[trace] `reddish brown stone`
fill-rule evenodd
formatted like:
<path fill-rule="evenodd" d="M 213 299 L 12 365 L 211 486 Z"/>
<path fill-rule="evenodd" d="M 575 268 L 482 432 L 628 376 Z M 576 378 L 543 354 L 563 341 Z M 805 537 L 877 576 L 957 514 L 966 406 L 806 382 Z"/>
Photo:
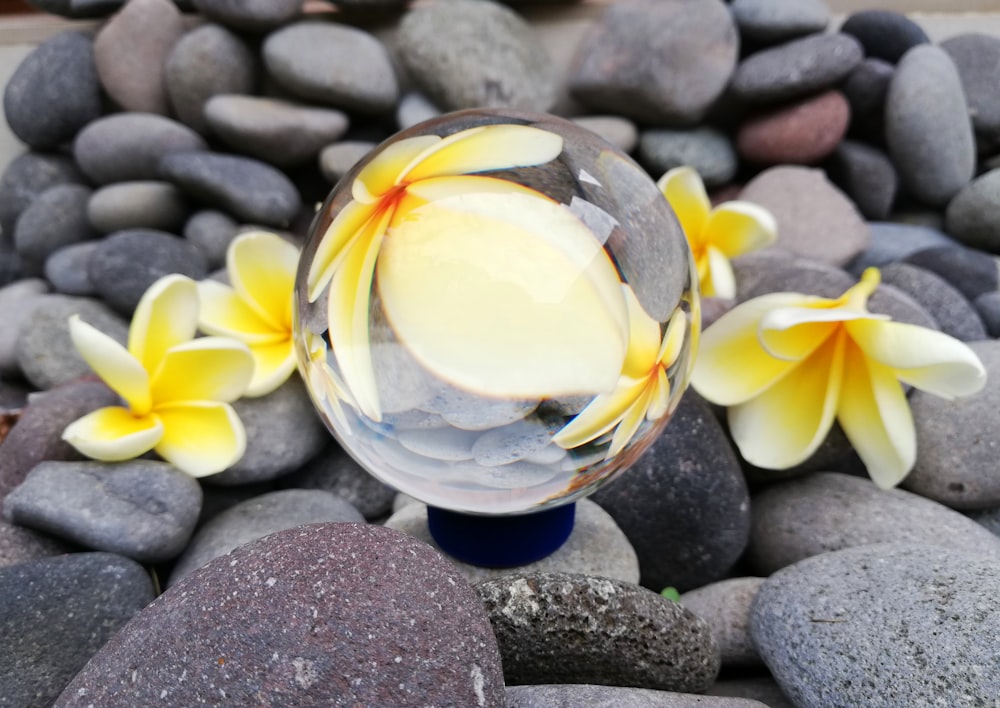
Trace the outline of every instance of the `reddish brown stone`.
<path fill-rule="evenodd" d="M 814 164 L 831 154 L 842 140 L 850 121 L 850 110 L 848 102 L 839 91 L 831 90 L 816 96 L 756 116 L 743 123 L 737 134 L 737 150 L 744 159 L 761 164 Z"/>

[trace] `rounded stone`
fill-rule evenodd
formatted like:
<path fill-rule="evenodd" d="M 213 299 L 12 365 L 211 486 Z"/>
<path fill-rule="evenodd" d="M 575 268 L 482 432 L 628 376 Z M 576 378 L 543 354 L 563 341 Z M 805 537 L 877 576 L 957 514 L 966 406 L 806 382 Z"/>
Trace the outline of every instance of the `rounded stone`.
<path fill-rule="evenodd" d="M 78 131 L 101 114 L 100 85 L 94 63 L 93 48 L 90 38 L 80 32 L 65 31 L 44 40 L 19 64 L 7 82 L 4 92 L 4 113 L 8 127 L 21 141 L 36 149 L 53 149 L 71 141 Z"/>
<path fill-rule="evenodd" d="M 739 162 L 733 145 L 727 134 L 710 127 L 700 127 L 689 130 L 650 129 L 641 132 L 638 148 L 639 160 L 651 174 L 657 177 L 676 167 L 689 166 L 697 170 L 707 188 L 718 187 L 729 183 L 736 174 Z"/>
<path fill-rule="evenodd" d="M 878 707 L 924 705 L 961 696 L 969 705 L 987 704 L 1000 694 L 1000 590 L 995 557 L 972 552 L 917 544 L 877 544 L 821 554 L 775 573 L 762 585 L 752 610 L 751 629 L 756 647 L 783 690 L 795 705 L 860 705 Z"/>
<path fill-rule="evenodd" d="M 62 555 L 74 551 L 71 545 L 24 527 L 8 523 L 0 518 L 0 568 L 43 558 Z"/>
<path fill-rule="evenodd" d="M 242 547 L 184 578 L 138 615 L 95 656 L 65 690 L 56 705 L 64 707 L 114 703 L 116 696 L 127 695 L 129 703 L 185 705 L 214 702 L 315 705 L 333 702 L 364 705 L 430 705 L 503 706 L 503 674 L 495 638 L 479 598 L 449 563 L 427 546 L 400 533 L 374 525 L 328 523 L 282 531 Z M 183 641 L 149 642 L 156 637 L 183 637 Z M 176 680 L 187 668 L 186 681 Z"/>
<path fill-rule="evenodd" d="M 195 479 L 166 463 L 150 460 L 133 460 L 120 463 L 43 461 L 30 472 L 23 483 L 6 497 L 3 507 L 5 517 L 16 523 L 48 533 L 91 549 L 116 553 L 143 563 L 160 563 L 175 557 L 185 548 L 197 522 L 202 500 L 201 488 Z"/>
<path fill-rule="evenodd" d="M 64 246 L 90 240 L 98 235 L 87 218 L 87 205 L 92 193 L 89 188 L 78 184 L 65 184 L 52 187 L 39 195 L 21 214 L 17 221 L 13 235 L 15 248 L 21 259 L 21 267 L 26 273 L 40 274 L 49 255 Z"/>
<path fill-rule="evenodd" d="M 147 113 L 119 113 L 106 116 L 94 121 L 81 131 L 74 143 L 73 154 L 82 171 L 97 184 L 141 180 L 154 180 L 159 178 L 159 162 L 164 156 L 178 152 L 188 152 L 207 149 L 204 140 L 187 126 L 165 117 Z"/>
<path fill-rule="evenodd" d="M 212 20 L 233 28 L 253 32 L 261 32 L 276 28 L 296 18 L 302 12 L 303 0 L 209 0 L 190 0 L 196 10 Z"/>
<path fill-rule="evenodd" d="M 6 375 L 12 378 L 20 378 L 20 371 L 16 354 L 16 345 L 20 330 L 24 322 L 29 319 L 34 308 L 42 296 L 50 291 L 50 284 L 40 278 L 23 278 L 0 288 L 0 312 L 6 313 L 0 320 L 0 375 Z"/>
<path fill-rule="evenodd" d="M 324 176 L 331 184 L 335 184 L 345 175 L 363 158 L 376 147 L 376 144 L 368 141 L 358 141 L 350 140 L 335 143 L 323 148 L 319 156 L 319 165 Z"/>
<path fill-rule="evenodd" d="M 551 708 L 555 706 L 613 706 L 617 708 L 763 708 L 763 704 L 738 698 L 713 698 L 703 695 L 627 687 L 586 684 L 545 684 L 537 685 L 506 686 L 506 708 Z"/>
<path fill-rule="evenodd" d="M 848 76 L 839 88 L 848 100 L 851 110 L 851 119 L 850 134 L 874 144 L 880 145 L 885 142 L 885 103 L 890 83 L 895 72 L 895 66 L 879 59 L 865 58 Z"/>
<path fill-rule="evenodd" d="M 642 585 L 658 592 L 668 585 L 685 591 L 722 578 L 738 560 L 748 541 L 750 515 L 748 491 L 736 454 L 708 404 L 690 389 L 685 395 L 664 432 L 635 463 L 612 482 L 598 489 L 591 498 L 609 513 L 631 542 L 639 559 Z"/>
<path fill-rule="evenodd" d="M 116 232 L 101 239 L 90 259 L 88 270 L 90 281 L 106 303 L 120 312 L 130 316 L 143 295 L 152 284 L 162 277 L 176 273 L 197 280 L 207 276 L 207 267 L 203 257 L 196 247 L 177 236 L 166 232 L 149 229 L 131 229 Z"/>
<path fill-rule="evenodd" d="M 45 278 L 50 282 L 55 292 L 67 295 L 82 296 L 90 296 L 97 293 L 89 277 L 89 266 L 90 260 L 98 245 L 96 241 L 88 241 L 81 243 L 68 245 L 57 250 L 46 259 L 44 267 Z"/>
<path fill-rule="evenodd" d="M 1000 62 L 1000 37 L 979 33 L 966 33 L 951 37 L 939 44 L 951 57 L 958 71 L 969 108 L 969 113 L 982 151 L 993 151 L 1000 146 L 1000 92 L 996 91 L 996 75 Z"/>
<path fill-rule="evenodd" d="M 332 23 L 299 22 L 284 27 L 268 35 L 263 44 L 262 53 L 264 64 L 274 81 L 291 93 L 305 99 L 363 113 L 379 113 L 391 111 L 400 95 L 394 67 L 385 46 L 371 34 L 361 29 Z"/>
<path fill-rule="evenodd" d="M 941 331 L 962 341 L 976 341 L 988 338 L 983 324 L 971 302 L 959 291 L 942 278 L 933 272 L 909 263 L 891 263 L 881 267 L 882 281 L 903 290 L 921 305 L 937 322 Z"/>
<path fill-rule="evenodd" d="M 838 473 L 829 472 L 813 474 L 767 487 L 752 498 L 752 527 L 748 559 L 756 572 L 766 575 L 804 559 L 824 553 L 867 544 L 893 542 L 917 543 L 960 550 L 975 550 L 1000 556 L 1000 540 L 963 515 L 939 503 L 902 489 L 882 490 L 868 479 Z"/>
<path fill-rule="evenodd" d="M 766 43 L 773 43 L 824 31 L 830 20 L 830 9 L 823 0 L 733 0 L 730 9 L 742 37 L 753 42 Z"/>
<path fill-rule="evenodd" d="M 89 18 L 103 18 L 121 7 L 128 0 L 28 0 L 29 4 L 45 12 L 76 19 Z"/>
<path fill-rule="evenodd" d="M 1000 167 L 984 173 L 962 188 L 946 207 L 946 230 L 948 234 L 965 245 L 994 253 L 1000 253 Z"/>
<path fill-rule="evenodd" d="M 718 644 L 723 668 L 758 666 L 762 663 L 754 647 L 749 628 L 750 607 L 764 578 L 755 577 L 737 577 L 718 581 L 682 594 L 679 601 L 684 607 L 701 617 L 707 622 Z"/>
<path fill-rule="evenodd" d="M 166 91 L 172 111 L 182 123 L 201 133 L 208 133 L 208 124 L 203 112 L 204 106 L 208 99 L 218 94 L 253 94 L 258 81 L 259 62 L 255 54 L 243 39 L 224 27 L 207 22 L 191 30 L 181 37 L 174 46 L 164 65 Z"/>
<path fill-rule="evenodd" d="M 142 228 L 172 232 L 183 224 L 189 208 L 177 188 L 166 182 L 148 180 L 124 182 L 108 185 L 93 192 L 87 205 L 87 217 L 92 227 L 105 234 L 123 230 Z"/>
<path fill-rule="evenodd" d="M 938 274 L 969 299 L 973 300 L 982 295 L 995 292 L 1000 288 L 1000 259 L 996 256 L 976 250 L 962 247 L 953 241 L 949 240 L 943 243 L 933 244 L 905 256 L 907 262 Z"/>
<path fill-rule="evenodd" d="M 895 202 L 898 189 L 899 178 L 889 157 L 878 148 L 859 141 L 842 140 L 834 151 L 826 167 L 830 179 L 850 197 L 864 217 L 869 220 L 887 220 Z"/>
<path fill-rule="evenodd" d="M 556 75 L 551 57 L 526 20 L 512 10 L 498 3 L 469 3 L 458 0 L 438 0 L 432 3 L 415 6 L 401 18 L 395 40 L 395 47 L 400 61 L 419 89 L 436 105 L 445 111 L 483 106 L 512 108 L 541 112 L 550 110 L 558 99 Z"/>
<path fill-rule="evenodd" d="M 183 237 L 197 247 L 206 260 L 209 270 L 214 270 L 224 266 L 229 245 L 240 232 L 240 225 L 232 218 L 223 212 L 208 209 L 204 209 L 192 214 L 183 227 Z"/>
<path fill-rule="evenodd" d="M 980 317 L 989 336 L 995 338 L 1000 337 L 1000 292 L 994 292 L 981 295 L 973 300 L 973 304 Z"/>
<path fill-rule="evenodd" d="M 608 578 L 580 574 L 535 572 L 511 574 L 475 585 L 490 618 L 500 649 L 507 684 L 592 683 L 685 692 L 702 692 L 711 685 L 720 667 L 719 652 L 707 623 L 678 603 L 637 585 Z"/>
<path fill-rule="evenodd" d="M 724 678 L 718 681 L 706 692 L 705 696 L 725 697 L 746 700 L 762 704 L 771 708 L 795 708 L 782 691 L 780 686 L 769 676 L 761 677 L 755 676 L 744 678 Z"/>
<path fill-rule="evenodd" d="M 831 154 L 840 143 L 846 132 L 850 119 L 849 103 L 839 91 L 831 90 L 814 97 L 753 116 L 743 122 L 736 135 L 736 146 L 740 156 L 748 161 L 760 164 L 778 164 L 783 163 L 809 165 L 817 163 Z"/>
<path fill-rule="evenodd" d="M 227 94 L 213 96 L 204 106 L 204 114 L 213 133 L 235 150 L 283 168 L 297 167 L 315 159 L 322 148 L 340 138 L 347 131 L 348 121 L 347 115 L 338 110 L 305 106 L 271 98 Z"/>
<path fill-rule="evenodd" d="M 885 134 L 890 154 L 905 188 L 915 198 L 932 207 L 942 206 L 972 180 L 975 167 L 975 141 L 960 77 L 950 56 L 941 48 L 930 45 L 921 45 L 909 50 L 899 63 L 888 88 L 885 107 Z"/>
<path fill-rule="evenodd" d="M 867 56 L 882 59 L 891 63 L 896 63 L 913 47 L 924 44 L 928 44 L 930 40 L 920 25 L 900 12 L 874 9 L 856 12 L 848 16 L 841 27 L 841 31 L 854 37 L 862 44 Z"/>
<path fill-rule="evenodd" d="M 405 92 L 398 101 L 395 114 L 396 123 L 400 131 L 425 121 L 440 116 L 442 112 L 431 100 L 418 91 L 413 90 Z"/>
<path fill-rule="evenodd" d="M 630 153 L 637 147 L 639 136 L 637 127 L 634 122 L 624 117 L 612 115 L 590 115 L 575 117 L 571 119 L 575 124 L 588 130 L 615 146 L 623 152 Z"/>
<path fill-rule="evenodd" d="M 568 87 L 573 97 L 593 109 L 626 116 L 640 121 L 673 127 L 690 125 L 700 120 L 724 90 L 736 65 L 739 38 L 728 8 L 719 0 L 628 0 L 614 3 L 606 7 L 581 41 L 569 72 Z"/>
<path fill-rule="evenodd" d="M 346 522 L 365 523 L 362 515 L 344 499 L 324 491 L 291 489 L 257 496 L 237 504 L 211 518 L 200 527 L 172 568 L 168 587 L 209 562 L 257 539 L 284 530 L 307 524 L 331 522 Z"/>
<path fill-rule="evenodd" d="M 941 231 L 927 227 L 901 223 L 876 221 L 868 222 L 871 238 L 868 248 L 852 261 L 849 270 L 858 277 L 867 266 L 881 266 L 897 261 L 908 260 L 926 249 L 936 254 L 961 250 L 960 245 Z M 931 269 L 926 260 L 912 262 L 923 267 Z"/>
<path fill-rule="evenodd" d="M 51 187 L 63 184 L 81 184 L 85 182 L 85 178 L 72 158 L 59 154 L 42 153 L 29 151 L 15 157 L 6 167 L 0 180 L 0 233 L 9 235 L 14 233 L 16 221 L 19 216 L 37 196 Z"/>

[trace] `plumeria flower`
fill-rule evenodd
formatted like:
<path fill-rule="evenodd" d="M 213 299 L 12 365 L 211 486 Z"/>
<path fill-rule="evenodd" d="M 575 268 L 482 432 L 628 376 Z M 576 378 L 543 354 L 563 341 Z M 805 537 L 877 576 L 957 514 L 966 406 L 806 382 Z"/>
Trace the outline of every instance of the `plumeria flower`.
<path fill-rule="evenodd" d="M 352 200 L 333 218 L 320 242 L 307 274 L 307 295 L 312 303 L 328 288 L 329 343 L 344 382 L 360 411 L 373 420 L 382 420 L 371 354 L 369 321 L 373 279 L 377 284 L 379 301 L 396 337 L 425 368 L 446 382 L 485 396 L 527 398 L 606 391 L 614 387 L 625 355 L 628 320 L 617 271 L 599 240 L 569 208 L 530 188 L 506 180 L 469 173 L 545 164 L 562 153 L 562 137 L 549 131 L 522 125 L 489 125 L 464 130 L 445 137 L 429 135 L 403 139 L 387 147 L 362 168 L 352 184 Z"/>
<path fill-rule="evenodd" d="M 873 479 L 882 488 L 892 488 L 908 474 L 917 458 L 915 430 L 903 383 L 946 398 L 971 395 L 985 385 L 985 369 L 967 345 L 941 332 L 890 320 L 887 316 L 870 313 L 865 305 L 880 282 L 880 272 L 872 267 L 864 272 L 859 282 L 835 300 L 792 293 L 773 293 L 750 300 L 729 311 L 704 332 L 692 379 L 695 389 L 711 402 L 727 406 L 730 431 L 745 460 L 760 467 L 774 469 L 789 468 L 807 459 L 825 438 L 836 418 Z"/>
<path fill-rule="evenodd" d="M 160 279 L 149 288 L 137 306 L 129 330 L 127 348 L 75 316 L 70 319 L 70 333 L 74 345 L 91 368 L 123 399 L 124 405 L 100 408 L 69 424 L 62 437 L 85 456 L 104 461 L 119 461 L 133 458 L 152 450 L 176 467 L 196 477 L 219 473 L 239 460 L 246 448 L 246 435 L 241 422 L 229 403 L 242 395 L 250 381 L 254 363 L 247 346 L 234 340 L 211 337 L 195 339 L 199 307 L 196 283 L 184 276 L 172 275 Z"/>
<path fill-rule="evenodd" d="M 254 376 L 245 395 L 255 397 L 270 393 L 287 380 L 296 367 L 292 333 L 293 292 L 299 253 L 296 247 L 276 234 L 262 231 L 240 234 L 230 245 L 227 252 L 227 271 L 232 287 L 212 280 L 201 281 L 197 286 L 201 305 L 198 327 L 206 333 L 236 339 L 249 347 L 254 359 Z"/>
<path fill-rule="evenodd" d="M 644 311 L 631 288 L 623 284 L 629 313 L 630 329 L 628 349 L 618 384 L 612 392 L 599 395 L 583 410 L 553 436 L 553 441 L 565 449 L 574 448 L 594 440 L 614 430 L 606 456 L 607 460 L 615 456 L 630 442 L 644 420 L 657 421 L 667 413 L 670 403 L 671 387 L 667 372 L 679 358 L 684 344 L 688 320 L 686 314 L 679 308 L 675 311 L 668 324 L 661 340 L 659 324 Z"/>
<path fill-rule="evenodd" d="M 689 167 L 679 167 L 669 171 L 661 177 L 657 184 L 675 212 L 686 236 L 695 261 L 702 295 L 734 298 L 736 294 L 736 283 L 730 259 L 772 244 L 776 239 L 777 228 L 773 216 L 764 208 L 752 203 L 743 201 L 729 201 L 712 208 L 702 180 L 696 171 Z"/>

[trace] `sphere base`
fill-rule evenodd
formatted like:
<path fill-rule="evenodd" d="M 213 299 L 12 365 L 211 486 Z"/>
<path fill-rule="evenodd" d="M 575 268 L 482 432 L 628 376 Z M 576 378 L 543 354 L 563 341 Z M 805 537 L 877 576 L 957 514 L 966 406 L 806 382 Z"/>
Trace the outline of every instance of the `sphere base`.
<path fill-rule="evenodd" d="M 571 503 L 537 512 L 506 516 L 479 516 L 428 506 L 428 524 L 431 535 L 444 552 L 463 562 L 484 567 L 500 568 L 521 566 L 545 558 L 562 546 L 572 532 L 575 516 L 575 504 Z"/>

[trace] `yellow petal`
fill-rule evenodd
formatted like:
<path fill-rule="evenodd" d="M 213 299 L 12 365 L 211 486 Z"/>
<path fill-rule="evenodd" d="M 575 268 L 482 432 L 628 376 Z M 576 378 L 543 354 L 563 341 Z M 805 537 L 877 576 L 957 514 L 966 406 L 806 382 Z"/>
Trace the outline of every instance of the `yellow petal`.
<path fill-rule="evenodd" d="M 282 341 L 264 345 L 253 345 L 250 349 L 254 362 L 253 377 L 244 395 L 254 397 L 265 395 L 275 390 L 286 381 L 295 369 L 296 361 L 294 349 L 291 338 Z"/>
<path fill-rule="evenodd" d="M 743 404 L 729 408 L 728 417 L 731 434 L 745 460 L 756 466 L 771 469 L 784 469 L 800 463 L 807 459 L 824 440 L 834 420 L 842 384 L 845 335 L 841 332 L 806 360 L 798 364 L 783 378 L 761 394 Z"/>
<path fill-rule="evenodd" d="M 216 281 L 206 280 L 198 283 L 198 290 L 200 305 L 199 328 L 207 334 L 233 338 L 251 345 L 280 341 L 288 336 L 288 332 L 275 329 L 252 309 L 247 304 L 234 289 Z"/>
<path fill-rule="evenodd" d="M 861 458 L 874 482 L 883 489 L 892 488 L 902 480 L 913 467 L 916 457 L 916 436 L 911 412 L 905 395 L 891 368 L 866 357 L 856 345 L 850 342 L 846 348 L 844 380 L 837 415 L 844 432 Z"/>
<path fill-rule="evenodd" d="M 429 147 L 412 161 L 411 165 L 404 169 L 402 179 L 409 183 L 431 177 L 466 174 L 476 172 L 544 164 L 556 158 L 562 152 L 563 138 L 552 132 L 528 126 L 508 125 L 483 126 L 469 129 L 447 136 L 439 142 Z"/>
<path fill-rule="evenodd" d="M 848 332 L 867 356 L 893 369 L 900 380 L 928 392 L 948 399 L 974 394 L 982 389 L 986 380 L 986 372 L 978 357 L 966 344 L 944 333 L 910 324 L 866 319 L 848 323 Z"/>
<path fill-rule="evenodd" d="M 657 367 L 656 377 L 652 394 L 646 414 L 647 420 L 654 421 L 665 415 L 669 407 L 669 399 L 671 390 L 671 386 L 664 367 Z"/>
<path fill-rule="evenodd" d="M 657 185 L 672 207 L 685 234 L 693 250 L 698 251 L 704 242 L 705 227 L 709 216 L 711 205 L 700 176 L 694 169 L 686 166 L 672 169 L 663 175 L 657 183 Z"/>
<path fill-rule="evenodd" d="M 678 306 L 668 323 L 656 360 L 665 367 L 671 366 L 679 357 L 684 345 L 688 321 L 688 315 Z"/>
<path fill-rule="evenodd" d="M 149 375 L 138 360 L 116 341 L 80 319 L 76 314 L 69 319 L 69 332 L 75 347 L 87 364 L 119 395 L 127 402 L 130 409 L 138 415 L 143 415 L 149 412 L 151 404 Z"/>
<path fill-rule="evenodd" d="M 658 362 L 661 345 L 659 324 L 645 312 L 631 287 L 622 285 L 629 317 L 629 337 L 625 360 L 622 367 L 621 375 L 634 379 L 647 378 Z"/>
<path fill-rule="evenodd" d="M 706 271 L 704 277 L 699 273 L 699 282 L 702 292 L 706 296 L 713 296 L 733 299 L 736 295 L 736 282 L 734 273 L 728 258 L 719 250 L 709 244 L 705 249 Z"/>
<path fill-rule="evenodd" d="M 153 373 L 167 350 L 176 345 L 191 340 L 194 336 L 198 325 L 199 305 L 197 286 L 192 279 L 174 273 L 159 279 L 144 293 L 137 306 L 129 330 L 128 349 L 142 364 L 148 373 Z"/>
<path fill-rule="evenodd" d="M 244 394 L 253 374 L 253 359 L 247 345 L 232 339 L 216 337 L 203 337 L 174 347 L 166 353 L 161 366 L 153 377 L 151 387 L 155 410 L 159 410 L 160 404 L 179 401 L 232 401 Z"/>
<path fill-rule="evenodd" d="M 596 439 L 609 431 L 619 423 L 633 404 L 643 393 L 646 385 L 644 381 L 634 384 L 621 386 L 611 393 L 599 395 L 568 423 L 553 436 L 552 441 L 565 449 L 572 449 Z"/>
<path fill-rule="evenodd" d="M 299 256 L 299 249 L 276 234 L 263 231 L 243 233 L 231 243 L 227 252 L 227 270 L 233 287 L 251 309 L 274 329 L 287 332 L 291 332 L 291 315 L 294 285 Z"/>
<path fill-rule="evenodd" d="M 151 450 L 161 438 L 163 432 L 161 423 L 156 415 L 136 416 L 124 408 L 115 406 L 98 409 L 71 423 L 63 432 L 63 439 L 84 455 L 93 459 L 104 461 L 121 461 L 135 458 Z"/>
<path fill-rule="evenodd" d="M 792 293 L 775 293 L 762 296 L 738 305 L 721 317 L 702 333 L 692 375 L 692 384 L 701 395 L 713 403 L 729 406 L 744 403 L 776 383 L 794 367 L 796 363 L 776 358 L 761 346 L 758 335 L 761 318 L 774 308 L 802 304 L 804 296 Z"/>
<path fill-rule="evenodd" d="M 157 414 L 163 424 L 163 436 L 154 449 L 162 458 L 193 477 L 202 477 L 220 472 L 234 464 L 242 457 L 246 447 L 246 434 L 242 423 L 232 407 L 225 403 L 207 402 L 174 403 L 158 408 Z"/>
<path fill-rule="evenodd" d="M 631 441 L 639 427 L 646 418 L 646 414 L 654 392 L 654 385 L 647 384 L 640 395 L 626 412 L 615 431 L 605 458 L 610 459 L 616 455 Z"/>
<path fill-rule="evenodd" d="M 811 307 L 807 306 L 775 308 L 765 313 L 761 320 L 759 336 L 762 345 L 772 356 L 792 361 L 801 360 L 812 352 L 847 321 L 863 318 L 885 318 L 884 316 L 865 313 L 845 308 Z"/>
<path fill-rule="evenodd" d="M 425 135 L 400 140 L 390 144 L 380 151 L 359 173 L 352 185 L 352 196 L 360 203 L 371 204 L 377 201 L 394 187 L 400 184 L 406 168 L 420 155 L 430 148 L 440 143 L 442 139 L 435 135 Z"/>
<path fill-rule="evenodd" d="M 620 280 L 607 254 L 588 229 L 568 209 L 547 199 L 514 192 L 507 194 L 481 193 L 437 200 L 401 216 L 386 239 L 378 264 L 378 283 L 383 306 L 394 331 L 418 361 L 446 382 L 480 394 L 501 397 L 530 398 L 608 391 L 615 386 L 625 357 L 627 316 Z"/>
<path fill-rule="evenodd" d="M 319 242 L 308 272 L 307 281 L 309 302 L 315 302 L 332 277 L 347 251 L 348 247 L 358 238 L 370 220 L 374 218 L 377 211 L 375 206 L 352 201 L 341 210 L 329 225 Z"/>
<path fill-rule="evenodd" d="M 723 253 L 729 259 L 773 244 L 777 236 L 777 226 L 774 218 L 768 210 L 758 205 L 741 201 L 732 201 L 724 203 L 713 209 L 705 225 L 704 240 Z"/>

